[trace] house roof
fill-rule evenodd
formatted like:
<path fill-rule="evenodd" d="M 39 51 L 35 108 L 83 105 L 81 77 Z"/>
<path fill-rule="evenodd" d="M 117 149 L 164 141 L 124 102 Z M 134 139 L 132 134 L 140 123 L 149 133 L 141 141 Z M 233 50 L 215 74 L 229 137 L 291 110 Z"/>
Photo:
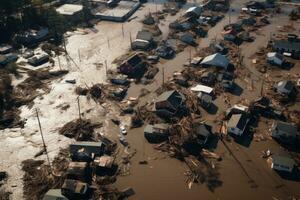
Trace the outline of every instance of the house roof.
<path fill-rule="evenodd" d="M 283 55 L 276 52 L 271 52 L 267 53 L 267 55 L 268 58 L 273 58 L 273 57 L 283 60 L 284 59 Z"/>
<path fill-rule="evenodd" d="M 114 157 L 105 155 L 103 155 L 103 156 L 95 158 L 94 162 L 97 164 L 99 165 L 97 166 L 111 168 L 113 164 L 114 160 Z"/>
<path fill-rule="evenodd" d="M 197 6 L 193 7 L 190 7 L 190 8 L 186 10 L 186 14 L 192 13 L 198 16 L 200 16 L 202 11 L 202 8 L 200 7 L 195 7 Z"/>
<path fill-rule="evenodd" d="M 56 10 L 59 14 L 66 15 L 73 15 L 78 12 L 80 12 L 83 8 L 83 6 L 82 5 L 72 4 L 65 4 L 63 5 L 56 9 Z"/>
<path fill-rule="evenodd" d="M 138 31 L 136 39 L 143 40 L 150 42 L 153 40 L 153 36 L 151 32 L 145 31 Z"/>
<path fill-rule="evenodd" d="M 273 126 L 274 131 L 275 130 L 278 130 L 287 134 L 291 136 L 296 136 L 298 134 L 297 127 L 289 123 L 280 121 L 276 121 Z"/>
<path fill-rule="evenodd" d="M 45 195 L 43 198 L 43 200 L 69 200 L 66 197 L 61 194 L 61 189 L 50 189 Z"/>
<path fill-rule="evenodd" d="M 198 92 L 203 92 L 209 94 L 213 92 L 214 88 L 199 84 L 197 85 L 196 86 L 191 88 L 191 91 Z"/>
<path fill-rule="evenodd" d="M 272 162 L 280 165 L 289 166 L 290 168 L 294 167 L 295 163 L 296 164 L 294 160 L 292 158 L 278 155 L 272 155 L 271 158 L 272 158 Z"/>
<path fill-rule="evenodd" d="M 248 122 L 248 117 L 244 114 L 236 114 L 232 115 L 232 116 L 228 122 L 228 127 L 235 127 L 241 130 L 245 130 L 244 129 L 246 126 Z"/>
<path fill-rule="evenodd" d="M 165 92 L 160 95 L 157 99 L 156 102 L 168 101 L 173 105 L 177 105 L 181 104 L 181 102 L 185 99 L 183 95 L 175 90 L 171 90 L 166 92 Z"/>
<path fill-rule="evenodd" d="M 223 55 L 219 53 L 217 53 L 212 55 L 211 55 L 204 58 L 201 63 L 203 65 L 215 66 L 218 67 L 227 68 L 227 67 L 229 64 L 229 60 Z"/>
<path fill-rule="evenodd" d="M 149 124 L 145 127 L 144 132 L 147 133 L 160 132 L 162 132 L 157 130 L 162 130 L 166 131 L 169 127 L 169 125 L 167 124 L 157 124 L 151 125 Z"/>
<path fill-rule="evenodd" d="M 198 97 L 199 98 L 203 101 L 201 102 L 211 103 L 212 101 L 212 96 L 209 95 L 201 92 L 199 92 Z"/>
<path fill-rule="evenodd" d="M 286 93 L 286 91 L 291 92 L 293 90 L 294 86 L 293 82 L 288 80 L 289 81 L 283 80 L 285 81 L 280 81 L 276 86 L 277 90 L 279 90 L 281 92 Z"/>
<path fill-rule="evenodd" d="M 274 41 L 274 46 L 275 48 L 286 49 L 292 51 L 300 51 L 300 42 L 296 41 L 281 40 L 278 40 Z"/>

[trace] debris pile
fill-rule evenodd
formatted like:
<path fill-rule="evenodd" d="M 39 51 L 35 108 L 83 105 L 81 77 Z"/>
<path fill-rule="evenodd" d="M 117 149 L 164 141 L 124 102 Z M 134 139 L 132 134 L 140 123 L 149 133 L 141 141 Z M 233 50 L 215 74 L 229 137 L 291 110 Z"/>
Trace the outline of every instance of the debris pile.
<path fill-rule="evenodd" d="M 95 135 L 94 130 L 97 128 L 99 128 L 103 125 L 100 123 L 93 123 L 89 120 L 83 119 L 76 119 L 76 120 L 69 122 L 62 127 L 59 131 L 59 133 L 65 136 L 70 138 L 74 138 L 78 141 L 96 141 L 97 135 Z"/>

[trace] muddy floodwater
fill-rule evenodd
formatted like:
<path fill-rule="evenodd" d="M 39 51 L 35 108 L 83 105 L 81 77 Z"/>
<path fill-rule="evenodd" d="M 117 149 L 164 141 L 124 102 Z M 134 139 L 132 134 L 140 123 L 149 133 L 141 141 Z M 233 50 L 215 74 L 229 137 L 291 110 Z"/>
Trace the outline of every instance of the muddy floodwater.
<path fill-rule="evenodd" d="M 300 184 L 299 180 L 287 180 L 280 177 L 276 172 L 272 171 L 266 161 L 261 158 L 262 151 L 269 149 L 273 152 L 280 152 L 284 151 L 277 143 L 271 140 L 257 142 L 253 140 L 249 144 L 245 145 L 238 144 L 233 141 L 223 143 L 219 141 L 215 152 L 223 156 L 223 160 L 214 162 L 218 172 L 217 176 L 221 183 L 214 187 L 209 187 L 205 184 L 195 184 L 189 189 L 185 174 L 188 169 L 185 164 L 175 159 L 169 158 L 165 153 L 159 152 L 150 144 L 144 139 L 143 128 L 130 130 L 127 137 L 132 148 L 137 149 L 137 155 L 132 159 L 131 173 L 129 176 L 119 177 L 116 186 L 121 187 L 129 186 L 134 188 L 136 195 L 130 199 L 141 199 L 145 200 L 156 199 L 187 199 L 191 200 L 206 199 L 244 199 L 248 200 L 259 199 L 288 199 L 292 197 L 300 198 Z M 276 14 L 270 19 L 271 25 L 265 27 L 254 33 L 256 40 L 252 43 L 247 43 L 240 46 L 240 50 L 244 58 L 244 66 L 248 71 L 256 89 L 250 91 L 244 90 L 241 96 L 232 97 L 231 102 L 233 103 L 242 98 L 250 100 L 258 98 L 263 77 L 252 65 L 250 57 L 261 47 L 265 47 L 272 34 L 276 32 L 278 28 L 283 26 L 289 23 L 287 14 L 291 8 L 283 8 L 281 14 Z M 245 1 L 232 1 L 231 7 L 232 9 L 230 19 L 227 13 L 221 22 L 209 30 L 208 37 L 200 40 L 198 48 L 207 47 L 212 39 L 217 38 L 221 38 L 221 32 L 224 25 L 238 20 L 239 12 Z M 161 72 L 164 67 L 165 79 L 171 77 L 174 72 L 182 70 L 184 64 L 188 62 L 190 56 L 190 52 L 195 52 L 193 48 L 188 47 L 185 51 L 180 53 L 172 60 L 164 61 L 158 65 Z M 162 73 L 159 73 L 152 84 L 146 86 L 142 85 L 132 85 L 128 92 L 128 97 L 137 97 L 141 89 L 145 88 L 151 91 L 155 91 L 162 83 Z M 258 133 L 267 134 L 270 123 L 264 120 L 260 120 Z M 223 104 L 222 96 L 215 100 L 219 108 L 218 113 L 227 109 Z M 246 88 L 245 77 L 238 77 L 237 82 L 242 88 Z M 296 63 L 296 65 L 289 73 L 300 74 L 299 63 Z M 209 122 L 214 120 L 215 115 L 204 114 L 204 119 Z M 150 94 L 146 99 L 141 99 L 142 102 L 151 102 L 155 96 Z M 139 165 L 140 160 L 146 160 L 150 163 L 147 165 Z M 286 73 L 284 72 L 276 71 L 273 73 Z M 299 24 L 297 24 L 297 30 L 299 30 Z"/>

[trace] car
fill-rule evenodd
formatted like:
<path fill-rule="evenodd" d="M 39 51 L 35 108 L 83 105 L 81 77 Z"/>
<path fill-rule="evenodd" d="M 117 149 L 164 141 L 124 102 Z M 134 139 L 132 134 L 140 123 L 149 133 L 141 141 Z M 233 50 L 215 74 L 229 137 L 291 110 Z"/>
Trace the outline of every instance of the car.
<path fill-rule="evenodd" d="M 120 127 L 120 132 L 122 135 L 126 135 L 127 133 L 127 131 L 124 125 L 120 125 L 119 129 Z"/>

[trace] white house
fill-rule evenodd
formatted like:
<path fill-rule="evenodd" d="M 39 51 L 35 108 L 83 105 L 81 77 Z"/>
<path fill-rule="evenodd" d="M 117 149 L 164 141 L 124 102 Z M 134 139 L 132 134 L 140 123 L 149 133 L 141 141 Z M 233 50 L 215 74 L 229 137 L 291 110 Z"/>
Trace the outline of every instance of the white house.
<path fill-rule="evenodd" d="M 295 162 L 294 160 L 288 157 L 281 156 L 277 155 L 272 155 L 270 159 L 271 163 L 271 168 L 275 170 L 281 171 L 292 172 L 296 163 Z"/>
<path fill-rule="evenodd" d="M 249 119 L 246 115 L 246 114 L 241 113 L 243 114 L 233 114 L 230 119 L 227 123 L 227 132 L 238 136 L 241 136 L 244 132 L 246 128 L 249 121 Z"/>

